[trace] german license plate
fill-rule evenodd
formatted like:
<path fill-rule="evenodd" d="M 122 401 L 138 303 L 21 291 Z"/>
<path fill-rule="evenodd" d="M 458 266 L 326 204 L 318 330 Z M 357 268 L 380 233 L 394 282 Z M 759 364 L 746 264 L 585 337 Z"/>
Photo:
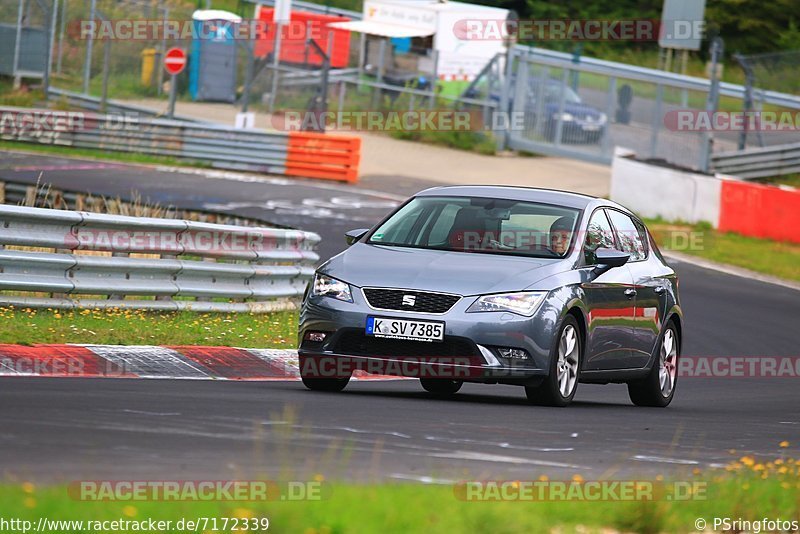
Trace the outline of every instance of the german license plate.
<path fill-rule="evenodd" d="M 442 342 L 444 337 L 445 322 L 411 320 L 379 317 L 370 317 L 367 318 L 366 331 L 366 335 L 377 337 L 411 340 L 429 342 Z"/>

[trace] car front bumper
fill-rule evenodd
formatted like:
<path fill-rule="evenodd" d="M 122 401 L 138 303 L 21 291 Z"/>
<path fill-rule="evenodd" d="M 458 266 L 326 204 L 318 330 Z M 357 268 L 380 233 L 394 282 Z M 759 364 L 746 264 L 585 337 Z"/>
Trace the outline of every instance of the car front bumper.
<path fill-rule="evenodd" d="M 467 309 L 478 297 L 463 297 L 445 314 L 434 314 L 372 309 L 359 288 L 352 287 L 353 303 L 345 302 L 328 297 L 308 296 L 304 302 L 301 311 L 298 341 L 301 369 L 305 376 L 333 377 L 342 378 L 357 370 L 378 374 L 424 378 L 444 378 L 468 381 L 533 385 L 549 373 L 551 349 L 561 311 L 558 302 L 547 297 L 532 318 L 508 312 L 466 313 Z M 375 339 L 363 334 L 369 316 L 426 321 L 441 321 L 445 323 L 445 342 L 437 343 Z M 497 348 L 513 348 L 525 350 L 529 356 L 524 359 L 507 359 L 500 355 Z M 311 343 L 305 336 L 311 332 L 325 333 L 325 341 Z"/>

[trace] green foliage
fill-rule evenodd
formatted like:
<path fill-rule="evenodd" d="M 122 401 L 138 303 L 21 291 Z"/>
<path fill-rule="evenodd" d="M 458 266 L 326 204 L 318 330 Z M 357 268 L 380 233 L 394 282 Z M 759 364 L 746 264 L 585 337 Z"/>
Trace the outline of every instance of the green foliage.
<path fill-rule="evenodd" d="M 706 14 L 707 32 L 709 36 L 722 35 L 729 53 L 737 52 L 745 54 L 800 49 L 800 33 L 798 17 L 800 17 L 800 0 L 774 0 L 767 2 L 758 2 L 750 0 L 707 0 Z M 468 0 L 468 2 L 515 10 L 520 18 L 549 19 L 573 19 L 577 20 L 594 19 L 606 20 L 625 19 L 660 19 L 664 0 L 596 0 L 589 2 L 578 0 Z M 657 43 L 601 42 L 586 43 L 584 53 L 592 55 L 602 55 L 621 50 L 658 50 Z M 317 0 L 318 3 L 357 11 L 361 9 L 362 0 Z M 575 43 L 567 42 L 563 43 L 550 42 L 537 44 L 547 47 L 571 51 Z"/>

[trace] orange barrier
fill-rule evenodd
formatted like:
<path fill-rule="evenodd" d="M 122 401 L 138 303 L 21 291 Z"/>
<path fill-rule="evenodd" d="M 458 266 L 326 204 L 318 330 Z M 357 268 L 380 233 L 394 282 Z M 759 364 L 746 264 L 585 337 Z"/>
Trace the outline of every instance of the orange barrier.
<path fill-rule="evenodd" d="M 719 230 L 733 232 L 748 236 L 800 243 L 800 190 L 796 189 L 789 190 L 776 187 L 737 181 L 724 180 L 722 184 L 720 206 Z"/>
<path fill-rule="evenodd" d="M 358 170 L 360 161 L 361 139 L 355 136 L 334 135 L 306 132 L 289 132 L 285 174 L 290 176 L 307 177 L 334 180 L 355 183 L 358 179 Z"/>

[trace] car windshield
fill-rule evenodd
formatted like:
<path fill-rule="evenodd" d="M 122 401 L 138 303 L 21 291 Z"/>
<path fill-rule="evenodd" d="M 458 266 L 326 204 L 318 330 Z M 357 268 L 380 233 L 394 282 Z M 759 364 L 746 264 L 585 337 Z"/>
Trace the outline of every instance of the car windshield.
<path fill-rule="evenodd" d="M 571 245 L 579 210 L 544 204 L 504 199 L 453 197 L 416 197 L 401 208 L 371 234 L 368 243 L 373 245 L 396 246 L 464 252 L 559 258 L 566 255 Z"/>
<path fill-rule="evenodd" d="M 555 84 L 550 83 L 546 88 L 545 99 L 548 102 L 560 102 L 561 94 L 564 93 L 565 102 L 569 104 L 581 104 L 582 102 L 580 97 L 569 87 L 559 83 Z"/>

